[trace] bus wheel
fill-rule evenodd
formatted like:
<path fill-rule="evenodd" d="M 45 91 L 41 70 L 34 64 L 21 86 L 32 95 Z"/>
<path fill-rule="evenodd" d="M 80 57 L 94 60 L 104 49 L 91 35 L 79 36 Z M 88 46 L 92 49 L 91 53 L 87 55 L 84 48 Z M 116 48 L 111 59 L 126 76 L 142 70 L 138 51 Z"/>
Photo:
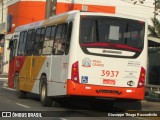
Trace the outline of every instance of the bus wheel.
<path fill-rule="evenodd" d="M 42 76 L 42 80 L 40 90 L 40 97 L 41 105 L 47 107 L 53 106 L 52 105 L 53 100 L 47 96 L 47 86 L 46 77 L 44 76 Z"/>
<path fill-rule="evenodd" d="M 14 78 L 15 78 L 14 83 L 15 81 L 15 88 L 17 92 L 17 97 L 21 99 L 25 99 L 27 94 L 27 92 L 20 90 L 19 85 L 19 76 L 16 74 Z"/>
<path fill-rule="evenodd" d="M 17 84 L 19 77 L 18 79 L 18 74 L 16 73 L 14 77 L 14 89 L 18 90 L 17 89 Z"/>

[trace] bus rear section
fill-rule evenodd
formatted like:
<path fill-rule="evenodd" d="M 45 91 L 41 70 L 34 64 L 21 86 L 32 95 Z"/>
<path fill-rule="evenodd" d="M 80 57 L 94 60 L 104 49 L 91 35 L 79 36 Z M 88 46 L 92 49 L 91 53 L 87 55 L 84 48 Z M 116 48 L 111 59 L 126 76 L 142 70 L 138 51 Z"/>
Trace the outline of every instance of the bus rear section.
<path fill-rule="evenodd" d="M 67 82 L 67 94 L 70 95 L 84 96 L 99 97 L 127 99 L 141 100 L 144 99 L 144 92 L 146 75 L 147 57 L 147 43 L 146 34 L 147 26 L 144 20 L 136 20 L 128 18 L 122 17 L 105 16 L 93 15 L 89 15 L 85 14 L 80 16 L 80 22 L 78 42 L 76 47 L 75 54 L 79 54 L 75 57 L 75 55 L 72 60 L 73 62 L 71 68 L 71 78 Z M 72 50 L 74 49 L 72 45 Z"/>

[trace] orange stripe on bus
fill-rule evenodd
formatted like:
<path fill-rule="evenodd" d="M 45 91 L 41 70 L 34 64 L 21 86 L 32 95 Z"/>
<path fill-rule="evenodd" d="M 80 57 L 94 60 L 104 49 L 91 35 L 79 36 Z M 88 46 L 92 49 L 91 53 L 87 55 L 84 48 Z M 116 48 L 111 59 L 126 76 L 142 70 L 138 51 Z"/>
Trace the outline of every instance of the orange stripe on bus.
<path fill-rule="evenodd" d="M 26 91 L 31 92 L 36 81 L 36 79 L 40 79 L 38 78 L 37 78 L 40 71 L 41 70 L 44 63 L 47 57 L 45 56 L 27 56 L 25 60 L 22 68 L 20 72 L 20 89 Z M 35 62 L 34 63 L 34 68 L 33 65 L 32 60 L 33 58 Z"/>

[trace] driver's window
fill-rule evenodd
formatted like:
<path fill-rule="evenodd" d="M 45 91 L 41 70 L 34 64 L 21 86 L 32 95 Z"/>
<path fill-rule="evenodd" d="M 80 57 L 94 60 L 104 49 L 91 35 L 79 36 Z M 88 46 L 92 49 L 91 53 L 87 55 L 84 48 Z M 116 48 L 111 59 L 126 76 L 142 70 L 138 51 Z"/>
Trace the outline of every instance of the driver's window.
<path fill-rule="evenodd" d="M 9 44 L 10 54 L 10 60 L 11 60 L 15 57 L 16 47 L 17 39 L 12 39 L 14 40 L 11 40 Z"/>

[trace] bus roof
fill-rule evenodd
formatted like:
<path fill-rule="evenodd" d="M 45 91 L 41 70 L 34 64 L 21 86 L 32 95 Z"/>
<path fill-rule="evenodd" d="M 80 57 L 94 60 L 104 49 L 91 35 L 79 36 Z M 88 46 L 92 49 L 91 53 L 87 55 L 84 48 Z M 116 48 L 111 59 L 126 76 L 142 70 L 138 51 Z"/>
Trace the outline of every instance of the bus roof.
<path fill-rule="evenodd" d="M 76 10 L 72 11 L 71 11 L 59 14 L 49 18 L 49 19 L 44 20 L 40 21 L 27 24 L 20 26 L 15 29 L 15 32 L 22 31 L 34 28 L 37 28 L 41 26 L 45 26 L 55 23 L 53 22 L 60 23 L 66 20 L 70 14 L 76 13 L 81 11 Z"/>
<path fill-rule="evenodd" d="M 146 19 L 145 18 L 132 15 L 125 14 L 119 13 L 111 14 L 113 13 L 109 13 L 95 12 L 87 12 L 83 11 L 82 14 L 85 15 L 92 15 L 105 16 L 116 17 L 128 19 L 137 20 L 142 21 L 146 21 Z"/>
<path fill-rule="evenodd" d="M 43 20 L 41 21 L 35 22 L 28 24 L 20 26 L 15 29 L 15 32 L 22 31 L 29 29 L 36 28 L 41 26 L 45 20 Z"/>
<path fill-rule="evenodd" d="M 44 20 L 36 22 L 35 22 L 28 24 L 20 26 L 15 29 L 15 32 L 29 30 L 27 29 L 37 28 L 43 26 L 53 25 L 58 23 L 62 23 L 66 21 L 67 21 L 68 17 L 72 14 L 72 15 L 76 13 L 80 13 L 84 15 L 98 15 L 98 16 L 102 15 L 107 16 L 105 15 L 112 17 L 117 17 L 129 19 L 142 21 L 145 22 L 146 20 L 145 18 L 137 17 L 138 16 L 133 16 L 125 14 L 116 13 L 116 14 L 107 13 L 97 12 L 92 12 L 84 11 L 74 10 L 72 11 L 71 11 L 59 14 L 49 18 L 49 19 Z"/>

